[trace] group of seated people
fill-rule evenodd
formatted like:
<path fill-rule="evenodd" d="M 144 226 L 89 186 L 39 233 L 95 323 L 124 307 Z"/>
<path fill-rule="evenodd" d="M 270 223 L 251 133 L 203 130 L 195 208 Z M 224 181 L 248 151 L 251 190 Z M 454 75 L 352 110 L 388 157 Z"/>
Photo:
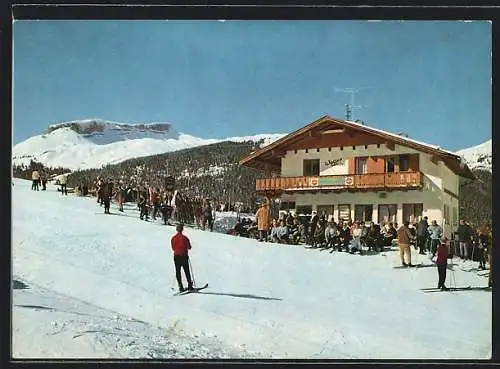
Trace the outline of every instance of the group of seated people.
<path fill-rule="evenodd" d="M 383 251 L 384 247 L 389 247 L 397 237 L 397 224 L 390 222 L 380 225 L 370 222 L 354 221 L 343 221 L 337 225 L 332 216 L 317 216 L 314 212 L 310 219 L 301 218 L 289 212 L 280 217 L 272 220 L 272 224 L 267 234 L 267 241 L 272 242 L 298 245 L 305 244 L 314 248 L 330 248 L 339 251 L 344 251 L 352 253 L 357 252 L 362 253 L 363 248 L 369 251 Z M 234 234 L 247 237 L 252 237 L 251 230 L 257 226 L 249 220 L 242 220 L 235 228 Z M 411 227 L 410 231 L 415 233 L 415 228 Z"/>

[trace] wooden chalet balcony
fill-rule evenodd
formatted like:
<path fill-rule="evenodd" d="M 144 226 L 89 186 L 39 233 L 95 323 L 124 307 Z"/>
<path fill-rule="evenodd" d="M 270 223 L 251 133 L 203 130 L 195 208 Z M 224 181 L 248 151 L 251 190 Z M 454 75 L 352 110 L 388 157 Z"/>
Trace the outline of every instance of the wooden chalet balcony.
<path fill-rule="evenodd" d="M 346 189 L 378 189 L 382 190 L 389 189 L 417 189 L 422 188 L 423 182 L 423 174 L 420 172 L 400 172 L 396 173 L 367 174 L 361 175 L 340 175 L 318 176 L 283 177 L 256 179 L 256 191 L 281 191 L 306 190 L 337 189 L 341 190 Z"/>

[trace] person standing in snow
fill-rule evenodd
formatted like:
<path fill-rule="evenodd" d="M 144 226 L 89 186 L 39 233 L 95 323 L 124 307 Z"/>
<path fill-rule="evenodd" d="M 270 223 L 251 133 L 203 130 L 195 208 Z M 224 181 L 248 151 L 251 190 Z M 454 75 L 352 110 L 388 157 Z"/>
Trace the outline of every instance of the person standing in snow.
<path fill-rule="evenodd" d="M 259 241 L 263 241 L 267 240 L 267 235 L 269 227 L 271 214 L 270 214 L 269 200 L 265 197 L 262 204 L 257 211 L 255 216 L 256 216 L 259 234 Z"/>
<path fill-rule="evenodd" d="M 439 240 L 439 245 L 437 249 L 437 255 L 436 262 L 438 273 L 438 284 L 437 288 L 443 290 L 449 290 L 445 285 L 447 266 L 448 252 L 447 241 L 448 240 L 444 237 Z"/>
<path fill-rule="evenodd" d="M 438 245 L 443 232 L 442 233 L 442 228 L 438 225 L 436 220 L 433 220 L 431 224 L 428 228 L 429 235 L 430 239 L 430 247 L 432 255 L 431 258 L 435 256 Z"/>
<path fill-rule="evenodd" d="M 126 199 L 127 191 L 124 184 L 122 183 L 120 183 L 117 192 L 117 200 L 119 209 L 118 209 L 120 212 L 124 212 L 123 205 Z"/>
<path fill-rule="evenodd" d="M 110 180 L 108 180 L 104 182 L 103 187 L 103 192 L 104 212 L 106 214 L 110 214 L 110 205 L 113 192 L 113 182 Z"/>
<path fill-rule="evenodd" d="M 34 170 L 32 173 L 32 185 L 31 189 L 34 190 L 39 190 L 39 187 L 40 175 L 38 170 Z"/>
<path fill-rule="evenodd" d="M 176 273 L 176 277 L 178 284 L 180 293 L 186 290 L 182 285 L 181 267 L 184 271 L 188 285 L 187 289 L 191 291 L 193 288 L 193 283 L 191 277 L 189 265 L 189 258 L 188 251 L 192 248 L 189 240 L 186 236 L 182 234 L 183 230 L 183 224 L 181 223 L 176 226 L 177 233 L 172 237 L 171 242 L 171 247 L 173 251 L 174 255 L 174 262 Z"/>
<path fill-rule="evenodd" d="M 46 186 L 48 178 L 47 179 L 47 174 L 43 169 L 40 174 L 40 179 L 42 186 L 42 191 L 46 191 Z"/>
<path fill-rule="evenodd" d="M 403 266 L 412 266 L 411 261 L 411 253 L 410 244 L 411 234 L 409 228 L 409 221 L 404 221 L 403 225 L 397 230 L 398 246 L 399 244 L 401 262 Z M 409 262 L 405 263 L 405 258 Z"/>
<path fill-rule="evenodd" d="M 59 183 L 61 187 L 61 194 L 63 195 L 67 195 L 67 176 L 68 175 L 64 174 L 59 178 Z"/>
<path fill-rule="evenodd" d="M 469 259 L 469 255 L 468 250 L 469 246 L 469 242 L 471 242 L 472 236 L 471 228 L 467 226 L 464 219 L 460 219 L 459 224 L 455 233 L 458 239 L 460 252 L 460 258 L 464 260 Z"/>
<path fill-rule="evenodd" d="M 103 206 L 103 190 L 104 186 L 103 179 L 99 176 L 98 176 L 96 181 L 95 186 L 97 197 L 97 203 L 101 205 L 99 206 Z"/>
<path fill-rule="evenodd" d="M 428 218 L 429 217 L 425 216 L 418 222 L 416 231 L 417 237 L 417 247 L 419 247 L 419 254 L 425 254 L 425 252 L 428 235 L 427 228 L 428 230 L 428 221 L 427 223 Z"/>
<path fill-rule="evenodd" d="M 202 219 L 202 228 L 204 231 L 207 224 L 211 232 L 212 230 L 213 232 L 213 220 L 212 207 L 209 200 L 207 199 L 205 204 L 203 208 Z"/>

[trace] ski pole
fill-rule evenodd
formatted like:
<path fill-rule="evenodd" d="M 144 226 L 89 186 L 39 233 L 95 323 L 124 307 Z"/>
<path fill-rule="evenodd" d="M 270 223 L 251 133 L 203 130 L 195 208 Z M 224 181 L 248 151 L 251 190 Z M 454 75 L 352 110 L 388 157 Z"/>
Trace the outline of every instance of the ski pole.
<path fill-rule="evenodd" d="M 451 262 L 451 269 L 450 267 L 451 273 L 451 283 L 453 284 L 452 289 L 453 291 L 453 288 L 456 288 L 456 284 L 455 273 L 453 266 L 454 266 L 453 262 Z"/>
<path fill-rule="evenodd" d="M 196 287 L 195 279 L 194 277 L 194 273 L 191 263 L 190 258 L 188 258 L 189 265 L 191 277 L 192 278 L 193 286 Z"/>

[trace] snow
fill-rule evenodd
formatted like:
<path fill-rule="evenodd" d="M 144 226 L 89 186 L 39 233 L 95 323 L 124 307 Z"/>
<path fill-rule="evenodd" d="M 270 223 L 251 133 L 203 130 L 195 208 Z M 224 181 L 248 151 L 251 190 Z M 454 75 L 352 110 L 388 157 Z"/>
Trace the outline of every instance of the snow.
<path fill-rule="evenodd" d="M 30 181 L 14 179 L 12 189 L 13 216 L 12 257 L 13 279 L 24 282 L 29 288 L 13 290 L 12 326 L 13 358 L 211 358 L 408 359 L 488 359 L 491 355 L 492 292 L 476 290 L 451 292 L 423 293 L 419 288 L 434 287 L 438 281 L 436 267 L 393 269 L 398 263 L 398 252 L 394 250 L 374 255 L 355 255 L 323 252 L 298 246 L 260 243 L 255 240 L 187 228 L 184 233 L 190 238 L 193 246 L 190 256 L 197 285 L 208 282 L 210 287 L 199 293 L 173 297 L 173 290 L 176 286 L 169 240 L 175 232 L 174 227 L 139 220 L 133 205 L 128 203 L 123 215 L 112 205 L 111 211 L 118 215 L 105 215 L 94 198 L 63 196 L 50 183 L 47 191 L 30 191 Z M 448 270 L 447 286 L 486 286 L 486 278 L 461 270 L 467 268 L 454 259 L 454 279 Z M 412 250 L 413 263 L 432 264 L 429 260 Z M 219 220 L 235 216 L 230 212 L 216 215 Z"/>
<path fill-rule="evenodd" d="M 458 151 L 457 154 L 464 158 L 466 162 L 471 169 L 485 169 L 491 172 L 492 170 L 492 141 L 491 139 L 483 143 L 469 148 Z"/>
<path fill-rule="evenodd" d="M 241 142 L 250 140 L 255 141 L 264 139 L 263 147 L 283 136 L 283 134 L 260 134 L 253 136 L 231 137 L 223 139 L 205 139 L 178 132 L 168 123 L 151 123 L 142 125 L 148 129 L 143 129 L 138 125 L 126 124 L 95 119 L 84 120 L 67 122 L 49 126 L 52 129 L 60 127 L 46 134 L 34 136 L 14 146 L 12 152 L 13 165 L 29 165 L 31 159 L 50 167 L 64 167 L 72 170 L 98 168 L 108 164 L 115 164 L 128 159 L 159 154 L 226 141 Z M 88 134 L 79 134 L 64 124 L 76 124 L 82 129 L 87 128 L 93 121 L 105 126 L 104 132 L 95 132 Z M 151 129 L 156 125 L 162 125 L 169 128 L 163 131 Z"/>

